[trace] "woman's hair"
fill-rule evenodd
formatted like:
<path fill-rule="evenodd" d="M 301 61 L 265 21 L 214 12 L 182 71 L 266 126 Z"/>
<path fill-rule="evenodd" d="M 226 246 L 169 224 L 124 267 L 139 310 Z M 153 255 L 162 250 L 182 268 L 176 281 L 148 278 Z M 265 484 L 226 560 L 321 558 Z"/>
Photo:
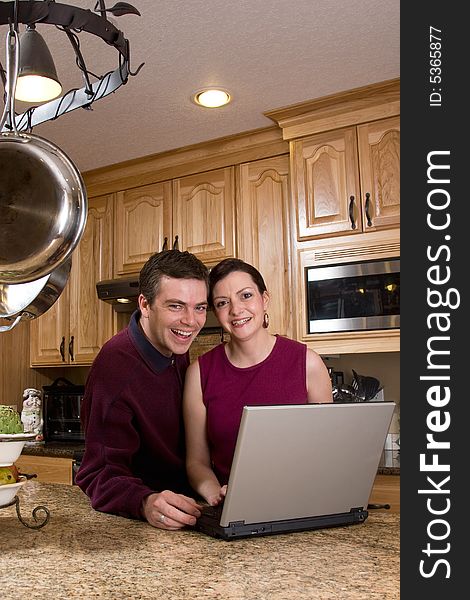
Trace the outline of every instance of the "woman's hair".
<path fill-rule="evenodd" d="M 210 270 L 209 277 L 209 305 L 213 308 L 213 291 L 216 284 L 232 272 L 244 272 L 251 276 L 253 281 L 261 294 L 268 290 L 267 289 L 263 278 L 259 271 L 253 266 L 239 259 L 231 258 L 223 260 Z"/>
<path fill-rule="evenodd" d="M 140 272 L 139 283 L 139 292 L 146 298 L 150 305 L 152 305 L 158 293 L 161 279 L 165 276 L 178 279 L 195 279 L 204 281 L 208 287 L 208 269 L 196 256 L 186 251 L 182 252 L 176 249 L 170 249 L 152 255 L 147 261 Z"/>

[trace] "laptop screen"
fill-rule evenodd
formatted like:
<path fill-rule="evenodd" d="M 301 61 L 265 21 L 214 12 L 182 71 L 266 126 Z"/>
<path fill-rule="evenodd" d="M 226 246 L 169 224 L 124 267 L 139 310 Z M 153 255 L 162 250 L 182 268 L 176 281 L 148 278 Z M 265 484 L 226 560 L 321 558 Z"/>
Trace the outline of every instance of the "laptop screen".
<path fill-rule="evenodd" d="M 263 406 L 244 407 L 220 525 L 226 526 L 235 521 L 254 523 L 344 513 L 354 508 L 366 509 L 395 405 L 393 402 L 365 402 L 361 403 L 343 403 Z"/>

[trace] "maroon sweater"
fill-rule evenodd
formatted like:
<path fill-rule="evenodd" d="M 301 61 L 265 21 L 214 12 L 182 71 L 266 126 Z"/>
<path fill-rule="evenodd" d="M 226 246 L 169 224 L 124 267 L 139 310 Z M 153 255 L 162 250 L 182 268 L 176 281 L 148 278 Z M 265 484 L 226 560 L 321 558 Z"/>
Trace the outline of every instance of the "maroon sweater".
<path fill-rule="evenodd" d="M 82 419 L 85 429 L 85 453 L 75 481 L 90 498 L 94 509 L 133 518 L 141 518 L 141 501 L 151 493 L 168 489 L 178 493 L 191 494 L 184 468 L 184 435 L 181 406 L 183 381 L 189 361 L 188 354 L 166 358 L 158 352 L 142 333 L 138 324 L 140 314 L 137 310 L 132 317 L 129 327 L 117 334 L 104 345 L 94 362 L 87 379 L 82 407 Z"/>

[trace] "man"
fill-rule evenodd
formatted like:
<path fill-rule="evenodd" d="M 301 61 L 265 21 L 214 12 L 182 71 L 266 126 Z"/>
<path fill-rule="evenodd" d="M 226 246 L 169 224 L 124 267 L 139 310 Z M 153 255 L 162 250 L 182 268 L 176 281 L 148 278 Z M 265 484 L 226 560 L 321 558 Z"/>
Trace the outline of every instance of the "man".
<path fill-rule="evenodd" d="M 87 380 L 81 413 L 85 430 L 85 454 L 75 481 L 90 498 L 94 509 L 132 518 L 144 518 L 153 526 L 169 530 L 176 530 L 195 523 L 200 513 L 197 503 L 187 495 L 192 493 L 187 481 L 184 467 L 185 453 L 181 403 L 185 372 L 189 363 L 188 350 L 193 340 L 206 322 L 208 270 L 193 254 L 170 249 L 153 255 L 140 272 L 139 309 L 133 313 L 129 326 L 106 343 L 94 361 Z"/>

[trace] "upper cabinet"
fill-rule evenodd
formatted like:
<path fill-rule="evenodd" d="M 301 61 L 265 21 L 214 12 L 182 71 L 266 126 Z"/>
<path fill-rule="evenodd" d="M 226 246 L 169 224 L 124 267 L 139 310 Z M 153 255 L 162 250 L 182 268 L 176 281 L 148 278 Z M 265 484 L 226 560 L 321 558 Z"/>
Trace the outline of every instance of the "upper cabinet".
<path fill-rule="evenodd" d="M 113 196 L 107 195 L 89 199 L 89 208 L 86 226 L 79 244 L 72 256 L 72 266 L 68 282 L 62 294 L 53 306 L 45 314 L 30 322 L 30 361 L 32 366 L 71 365 L 90 365 L 104 343 L 113 333 L 113 316 L 111 306 L 99 300 L 96 291 L 96 283 L 103 279 L 110 279 L 112 275 L 112 230 Z"/>
<path fill-rule="evenodd" d="M 400 220 L 400 120 L 398 116 L 389 119 L 368 123 L 358 126 L 359 167 L 363 205 L 362 216 L 362 229 L 366 231 L 399 226 Z"/>
<path fill-rule="evenodd" d="M 166 181 L 119 192 L 116 195 L 114 224 L 115 234 L 114 261 L 114 277 L 122 276 L 139 272 L 143 265 L 151 255 L 169 245 L 172 233 L 172 199 L 171 182 Z"/>
<path fill-rule="evenodd" d="M 178 246 L 180 250 L 186 250 L 194 254 L 202 261 L 209 264 L 218 262 L 222 259 L 235 256 L 235 239 L 234 216 L 235 209 L 234 178 L 234 167 L 210 171 L 173 180 L 173 235 L 178 236 Z"/>
<path fill-rule="evenodd" d="M 391 118 L 323 133 L 292 141 L 292 181 L 294 196 L 297 200 L 297 234 L 299 241 L 336 235 L 355 234 L 398 226 L 400 215 L 400 126 L 398 117 Z"/>
<path fill-rule="evenodd" d="M 292 317 L 290 265 L 291 261 L 290 242 L 289 190 L 288 182 L 289 156 L 285 155 L 277 157 L 241 164 L 239 174 L 239 188 L 237 198 L 237 221 L 239 258 L 253 265 L 261 272 L 270 295 L 270 304 L 268 308 L 269 320 L 269 331 L 291 337 L 293 328 Z"/>
<path fill-rule="evenodd" d="M 230 167 L 121 191 L 116 194 L 114 227 L 115 241 L 114 275 L 118 277 L 138 273 L 151 255 L 161 250 L 174 247 L 194 253 L 205 263 L 215 263 L 224 258 L 234 256 L 234 167 Z"/>

